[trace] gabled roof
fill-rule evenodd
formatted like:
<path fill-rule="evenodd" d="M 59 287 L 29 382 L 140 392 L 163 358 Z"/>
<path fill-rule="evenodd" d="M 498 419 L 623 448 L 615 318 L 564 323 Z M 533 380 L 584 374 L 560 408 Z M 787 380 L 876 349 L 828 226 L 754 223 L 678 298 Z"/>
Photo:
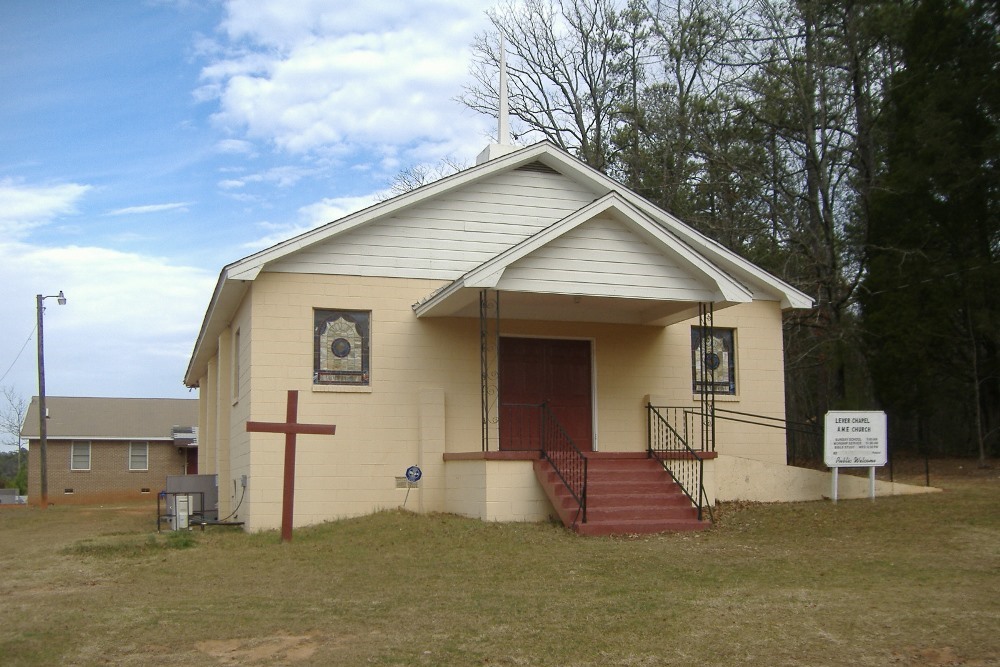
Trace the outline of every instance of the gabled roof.
<path fill-rule="evenodd" d="M 611 192 L 582 209 L 486 262 L 467 274 L 463 281 L 466 286 L 496 288 L 505 269 L 518 260 L 602 214 L 617 213 L 631 226 L 651 237 L 662 246 L 663 250 L 670 252 L 694 272 L 714 283 L 719 291 L 716 300 L 725 301 L 730 300 L 748 302 L 752 300 L 752 294 L 744 287 L 728 276 L 717 267 L 706 261 L 672 233 L 654 224 L 645 216 L 631 205 L 617 192 Z"/>
<path fill-rule="evenodd" d="M 47 437 L 54 439 L 97 440 L 155 440 L 174 441 L 174 427 L 190 428 L 198 425 L 198 399 L 68 397 L 46 396 L 48 419 L 46 426 Z M 39 403 L 37 397 L 33 397 L 22 425 L 22 438 L 39 438 Z"/>
<path fill-rule="evenodd" d="M 223 267 L 204 320 L 185 377 L 187 386 L 195 386 L 206 364 L 214 353 L 214 342 L 225 328 L 245 294 L 247 282 L 254 280 L 266 267 L 376 221 L 385 220 L 418 205 L 500 174 L 538 163 L 579 184 L 594 194 L 594 201 L 548 229 L 494 257 L 461 278 L 465 287 L 488 283 L 490 276 L 561 235 L 609 210 L 637 233 L 688 268 L 697 278 L 712 286 L 721 302 L 733 303 L 748 300 L 748 296 L 778 300 L 783 308 L 809 308 L 813 301 L 806 295 L 681 222 L 669 214 L 548 142 L 542 142 L 506 154 L 304 233 Z M 440 301 L 439 294 L 426 301 L 429 308 Z"/>
<path fill-rule="evenodd" d="M 591 183 L 606 181 L 597 189 L 601 195 L 621 186 L 564 153 L 548 142 L 542 142 L 459 172 L 349 215 L 244 258 L 225 267 L 222 271 L 228 279 L 243 280 L 253 280 L 263 267 L 301 249 L 321 243 L 372 221 L 390 216 L 419 202 L 486 178 L 497 172 L 511 170 L 539 161 L 563 174 L 565 159 L 600 177 Z"/>
<path fill-rule="evenodd" d="M 651 308 L 644 300 L 683 302 L 682 306 L 669 310 L 670 321 L 687 320 L 690 302 L 710 301 L 721 304 L 747 303 L 754 299 L 751 291 L 702 256 L 674 234 L 651 220 L 617 192 L 611 192 L 471 270 L 444 288 L 436 291 L 413 307 L 418 317 L 472 315 L 479 290 L 486 288 L 512 292 L 529 291 L 534 294 L 561 294 L 573 297 L 578 305 L 583 296 L 592 300 L 587 309 L 566 310 L 567 301 L 549 300 L 543 310 L 550 318 L 569 320 L 602 320 L 665 324 L 667 312 Z M 682 272 L 682 276 L 646 276 L 641 273 L 645 267 L 623 262 L 613 263 L 613 271 L 600 272 L 592 259 L 584 256 L 575 261 L 547 258 L 533 263 L 537 266 L 550 265 L 551 279 L 519 280 L 514 275 L 522 261 L 539 255 L 546 247 L 597 220 L 607 220 L 644 243 L 651 253 L 676 271 Z M 599 254 L 626 256 L 637 254 L 635 245 L 622 245 L 620 238 L 603 239 Z M 616 314 L 608 314 L 607 298 L 630 299 L 636 302 L 628 306 L 618 304 Z M 511 317 L 531 319 L 521 308 Z M 631 268 L 637 268 L 636 275 L 623 275 Z M 603 300 L 600 308 L 594 306 L 593 298 Z M 611 279 L 616 284 L 593 284 Z"/>

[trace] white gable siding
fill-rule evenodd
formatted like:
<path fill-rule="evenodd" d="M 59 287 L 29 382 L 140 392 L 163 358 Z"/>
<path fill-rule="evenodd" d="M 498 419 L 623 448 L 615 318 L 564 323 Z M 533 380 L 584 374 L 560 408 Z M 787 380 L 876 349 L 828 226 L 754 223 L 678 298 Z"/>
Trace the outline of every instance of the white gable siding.
<path fill-rule="evenodd" d="M 510 265 L 496 287 L 501 290 L 547 293 L 575 294 L 675 301 L 713 301 L 713 291 L 690 275 L 690 270 L 680 265 L 677 260 L 652 248 L 623 224 L 606 218 L 599 218 L 583 224 Z"/>
<path fill-rule="evenodd" d="M 558 174 L 516 170 L 498 174 L 410 208 L 392 217 L 375 221 L 293 254 L 267 267 L 269 271 L 304 273 L 443 279 L 454 279 L 573 212 L 594 199 L 594 193 Z"/>

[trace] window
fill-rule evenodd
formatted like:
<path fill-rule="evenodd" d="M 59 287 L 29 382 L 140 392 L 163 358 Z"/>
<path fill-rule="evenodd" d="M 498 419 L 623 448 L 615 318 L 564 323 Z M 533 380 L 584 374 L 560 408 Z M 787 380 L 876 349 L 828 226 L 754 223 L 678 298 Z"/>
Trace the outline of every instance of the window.
<path fill-rule="evenodd" d="M 705 329 L 698 327 L 692 327 L 691 337 L 692 355 L 692 378 L 693 394 L 712 393 L 719 395 L 736 395 L 735 348 L 735 330 L 720 328 Z"/>
<path fill-rule="evenodd" d="M 87 471 L 90 470 L 91 460 L 91 442 L 75 442 L 71 444 L 71 460 L 70 464 L 71 470 Z"/>
<path fill-rule="evenodd" d="M 370 323 L 371 315 L 369 311 L 325 310 L 316 309 L 314 313 L 314 368 L 313 383 L 319 385 L 343 385 L 368 386 L 370 382 Z"/>
<path fill-rule="evenodd" d="M 148 470 L 148 442 L 131 442 L 129 445 L 129 471 L 143 471 Z"/>

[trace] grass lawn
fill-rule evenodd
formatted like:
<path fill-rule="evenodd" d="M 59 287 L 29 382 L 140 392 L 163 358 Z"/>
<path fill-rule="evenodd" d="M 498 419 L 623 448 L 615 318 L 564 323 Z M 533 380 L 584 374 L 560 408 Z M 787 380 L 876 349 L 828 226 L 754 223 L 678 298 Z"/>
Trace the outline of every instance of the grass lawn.
<path fill-rule="evenodd" d="M 1000 472 L 973 470 L 969 474 L 935 480 L 946 492 L 919 496 L 778 505 L 732 504 L 717 508 L 717 526 L 707 533 L 628 538 L 583 538 L 550 524 L 492 524 L 444 515 L 422 516 L 396 511 L 296 530 L 292 544 L 281 544 L 275 532 L 247 534 L 231 529 L 155 534 L 155 505 L 55 506 L 47 509 L 0 507 L 0 665 L 531 665 L 1000 665 Z"/>

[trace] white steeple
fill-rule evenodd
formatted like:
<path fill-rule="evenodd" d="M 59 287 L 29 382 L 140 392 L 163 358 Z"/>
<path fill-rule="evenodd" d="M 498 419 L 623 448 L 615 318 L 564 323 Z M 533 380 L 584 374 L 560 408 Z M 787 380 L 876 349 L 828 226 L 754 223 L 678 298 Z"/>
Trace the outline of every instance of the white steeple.
<path fill-rule="evenodd" d="M 509 107 L 505 53 L 505 44 L 501 33 L 500 40 L 499 85 L 498 114 L 498 126 L 497 143 L 490 143 L 477 157 L 477 165 L 514 151 L 516 147 L 512 143 L 509 126 Z"/>
<path fill-rule="evenodd" d="M 509 127 L 509 111 L 508 88 L 505 53 L 505 44 L 501 34 L 500 48 L 499 79 L 498 131 L 498 143 L 502 145 L 512 145 Z"/>

